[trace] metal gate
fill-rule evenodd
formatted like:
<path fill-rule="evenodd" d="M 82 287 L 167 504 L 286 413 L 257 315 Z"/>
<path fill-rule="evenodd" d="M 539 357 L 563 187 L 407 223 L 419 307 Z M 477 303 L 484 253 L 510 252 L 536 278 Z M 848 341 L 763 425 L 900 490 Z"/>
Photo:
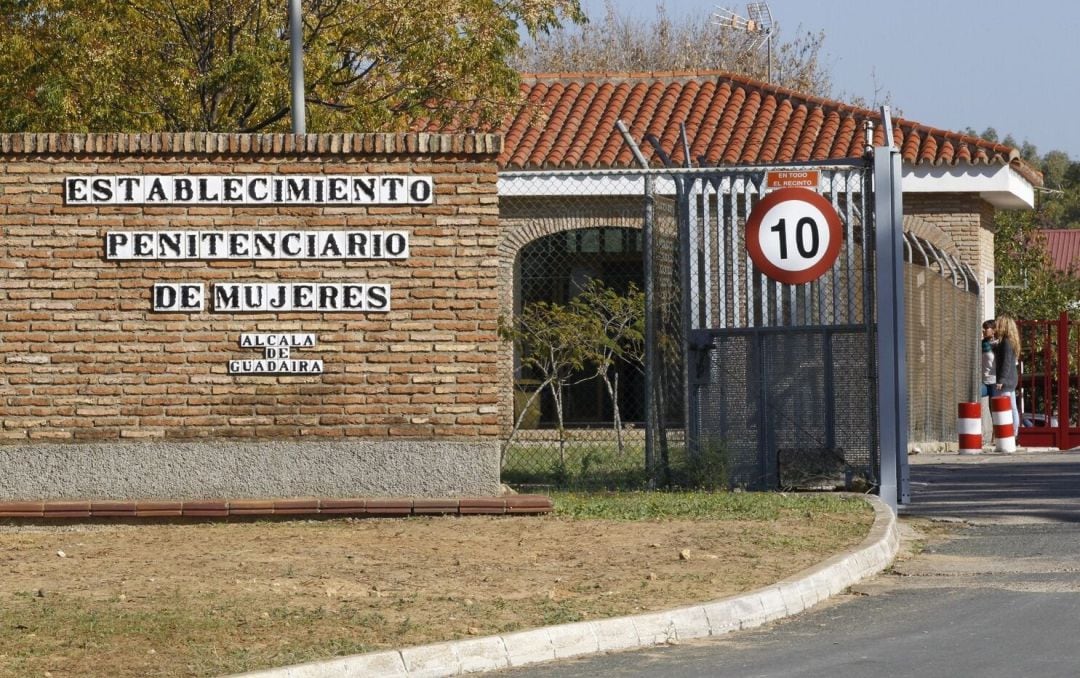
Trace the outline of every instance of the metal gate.
<path fill-rule="evenodd" d="M 1018 390 L 1018 406 L 1021 412 L 1021 426 L 1019 430 L 1019 445 L 1031 447 L 1056 447 L 1063 450 L 1080 445 L 1080 367 L 1080 322 L 1070 320 L 1065 312 L 1056 320 L 1032 320 L 1018 321 L 1021 342 L 1020 375 Z"/>
<path fill-rule="evenodd" d="M 676 177 L 683 239 L 680 265 L 688 313 L 684 313 L 686 408 L 686 437 L 690 456 L 722 456 L 729 484 L 751 489 L 843 487 L 853 489 L 876 487 L 880 480 L 874 309 L 874 245 L 873 163 L 856 161 L 813 165 L 737 168 L 680 174 Z M 799 170 L 818 172 L 818 191 L 828 199 L 842 219 L 843 241 L 838 261 L 823 277 L 804 285 L 788 285 L 769 279 L 753 266 L 745 247 L 745 223 L 752 208 L 763 197 L 769 170 Z"/>

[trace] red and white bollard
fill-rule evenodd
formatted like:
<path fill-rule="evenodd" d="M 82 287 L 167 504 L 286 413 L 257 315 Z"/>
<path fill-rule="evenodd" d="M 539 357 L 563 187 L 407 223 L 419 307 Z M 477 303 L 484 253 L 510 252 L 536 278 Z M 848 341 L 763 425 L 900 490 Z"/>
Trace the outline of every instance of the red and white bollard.
<path fill-rule="evenodd" d="M 1016 451 L 1016 423 L 1013 422 L 1011 400 L 1010 396 L 994 396 L 989 399 L 995 439 L 995 452 L 1012 453 Z"/>
<path fill-rule="evenodd" d="M 981 404 L 977 402 L 963 402 L 958 404 L 958 416 L 957 429 L 959 441 L 959 454 L 979 454 L 982 450 L 982 419 Z"/>

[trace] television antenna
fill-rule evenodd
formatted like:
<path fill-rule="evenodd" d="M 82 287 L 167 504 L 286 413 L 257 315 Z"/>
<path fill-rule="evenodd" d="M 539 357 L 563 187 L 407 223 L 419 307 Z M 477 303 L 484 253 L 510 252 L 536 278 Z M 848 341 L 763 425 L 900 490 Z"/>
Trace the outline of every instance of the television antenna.
<path fill-rule="evenodd" d="M 767 81 L 772 83 L 772 42 L 774 22 L 770 7 L 767 2 L 751 2 L 746 4 L 746 16 L 741 15 L 730 9 L 721 7 L 714 14 L 716 24 L 723 28 L 744 32 L 754 37 L 748 51 L 756 50 L 764 43 L 767 47 Z"/>

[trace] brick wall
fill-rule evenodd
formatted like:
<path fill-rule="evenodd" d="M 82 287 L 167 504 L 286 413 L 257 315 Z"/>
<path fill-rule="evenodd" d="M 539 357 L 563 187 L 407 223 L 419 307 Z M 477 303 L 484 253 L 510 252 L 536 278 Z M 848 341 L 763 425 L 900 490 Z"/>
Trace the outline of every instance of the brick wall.
<path fill-rule="evenodd" d="M 993 317 L 994 300 L 993 295 L 994 253 L 994 207 L 976 195 L 958 194 L 904 194 L 904 213 L 919 216 L 941 229 L 954 241 L 958 258 L 975 270 L 981 289 L 980 293 L 983 299 L 983 312 L 986 317 Z"/>
<path fill-rule="evenodd" d="M 212 134 L 54 135 L 0 135 L 0 427 L 0 439 L 8 443 L 103 441 L 133 439 L 203 440 L 208 439 L 386 437 L 428 439 L 495 438 L 499 432 L 499 343 L 497 339 L 498 212 L 495 159 L 502 140 L 489 135 L 216 135 Z M 435 188 L 434 202 L 425 206 L 66 206 L 62 197 L 65 176 L 110 175 L 326 174 L 431 175 Z M 106 231 L 283 229 L 395 229 L 409 232 L 410 258 L 396 261 L 106 261 L 102 248 Z M 380 282 L 392 285 L 390 313 L 156 313 L 151 310 L 151 286 L 165 282 L 231 282 Z M 313 376 L 228 375 L 227 360 L 259 358 L 258 352 L 238 347 L 240 333 L 315 333 L 318 345 L 292 356 L 324 360 L 325 373 Z"/>

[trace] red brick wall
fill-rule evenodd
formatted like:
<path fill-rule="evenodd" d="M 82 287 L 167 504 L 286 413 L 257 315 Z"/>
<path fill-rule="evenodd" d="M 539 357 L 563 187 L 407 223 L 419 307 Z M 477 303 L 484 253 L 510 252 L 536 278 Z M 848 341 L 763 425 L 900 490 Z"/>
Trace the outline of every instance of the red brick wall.
<path fill-rule="evenodd" d="M 499 369 L 496 159 L 501 139 L 486 135 L 122 135 L 0 135 L 0 440 L 7 442 L 150 439 L 346 437 L 493 438 L 498 435 Z M 392 174 L 431 175 L 435 188 L 434 204 L 424 206 L 64 206 L 62 187 L 66 176 L 145 174 Z M 131 230 L 269 230 L 400 229 L 410 234 L 410 258 L 396 261 L 116 261 L 103 258 L 105 232 Z M 204 282 L 208 301 L 213 282 L 380 282 L 392 285 L 390 313 L 154 313 L 150 305 L 154 282 Z M 226 373 L 229 359 L 257 359 L 261 353 L 238 347 L 239 333 L 315 333 L 318 344 L 292 357 L 324 360 L 324 374 L 316 376 L 239 376 Z"/>

